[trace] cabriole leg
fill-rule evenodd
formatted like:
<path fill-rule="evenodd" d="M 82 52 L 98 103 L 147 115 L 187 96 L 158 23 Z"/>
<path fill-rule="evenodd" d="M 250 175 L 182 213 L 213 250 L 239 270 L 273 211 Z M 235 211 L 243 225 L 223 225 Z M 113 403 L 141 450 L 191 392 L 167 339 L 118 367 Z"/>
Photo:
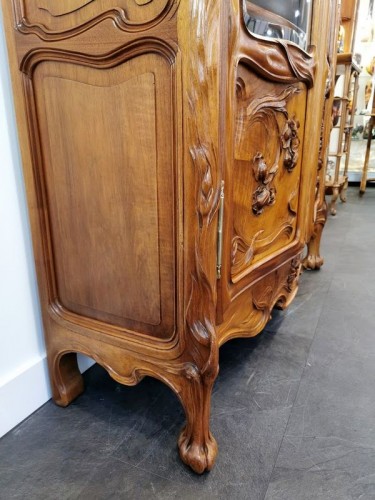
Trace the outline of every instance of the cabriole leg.
<path fill-rule="evenodd" d="M 334 187 L 330 204 L 330 209 L 331 215 L 336 215 L 337 212 L 336 207 L 336 202 L 339 196 L 339 187 Z"/>
<path fill-rule="evenodd" d="M 78 368 L 77 357 L 76 353 L 68 353 L 63 355 L 59 354 L 48 356 L 49 360 L 50 379 L 52 388 L 53 398 L 56 404 L 64 407 L 68 405 L 82 393 L 84 389 L 84 385 L 83 378 Z"/>
<path fill-rule="evenodd" d="M 213 384 L 216 377 L 211 377 L 203 379 L 196 371 L 192 377 L 184 381 L 179 395 L 185 410 L 187 422 L 179 437 L 178 444 L 181 459 L 197 473 L 201 474 L 205 471 L 211 470 L 214 464 L 218 450 L 216 441 L 212 435 L 209 428 L 211 396 Z"/>
<path fill-rule="evenodd" d="M 344 185 L 340 194 L 340 199 L 344 204 L 347 200 L 347 196 L 348 182 L 348 178 L 346 178 Z"/>
<path fill-rule="evenodd" d="M 324 259 L 320 255 L 320 249 L 321 239 L 324 227 L 326 222 L 327 216 L 327 206 L 324 201 L 324 205 L 318 211 L 313 234 L 307 246 L 307 254 L 302 263 L 305 269 L 315 270 L 319 270 L 324 263 Z"/>

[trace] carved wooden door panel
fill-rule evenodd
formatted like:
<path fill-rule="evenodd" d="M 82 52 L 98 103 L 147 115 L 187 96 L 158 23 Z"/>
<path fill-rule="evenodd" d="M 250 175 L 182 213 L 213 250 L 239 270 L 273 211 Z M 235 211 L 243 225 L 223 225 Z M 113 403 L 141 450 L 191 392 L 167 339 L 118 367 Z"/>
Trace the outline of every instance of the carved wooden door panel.
<path fill-rule="evenodd" d="M 303 85 L 295 84 L 284 85 L 266 81 L 240 63 L 237 74 L 237 98 L 234 163 L 233 168 L 233 225 L 231 275 L 232 282 L 237 283 L 252 272 L 257 265 L 274 254 L 281 251 L 295 240 L 297 228 L 297 216 L 301 162 L 300 148 L 304 132 L 304 120 L 306 101 L 306 91 Z"/>
<path fill-rule="evenodd" d="M 247 4 L 251 8 L 253 2 L 244 2 L 236 12 L 238 19 L 238 35 L 229 46 L 231 64 L 230 83 L 235 85 L 233 100 L 229 100 L 232 134 L 228 140 L 233 142 L 227 147 L 231 153 L 228 158 L 225 179 L 224 249 L 222 265 L 221 300 L 218 309 L 218 319 L 223 338 L 231 337 L 231 333 L 225 333 L 231 323 L 239 322 L 239 328 L 233 327 L 233 332 L 244 334 L 261 329 L 261 324 L 251 319 L 244 321 L 240 318 L 239 310 L 256 309 L 255 302 L 268 303 L 267 312 L 279 299 L 278 290 L 284 287 L 290 295 L 294 289 L 291 285 L 298 275 L 299 263 L 293 259 L 303 250 L 305 225 L 304 214 L 308 188 L 301 180 L 312 170 L 308 158 L 303 156 L 305 140 L 306 116 L 308 92 L 313 83 L 315 62 L 313 56 L 294 43 L 282 40 L 256 36 L 250 32 L 245 23 Z M 250 295 L 257 282 L 258 292 L 262 295 L 262 290 L 270 289 L 260 301 Z M 282 276 L 277 276 L 276 269 L 282 269 Z M 266 312 L 262 320 L 266 321 Z"/>

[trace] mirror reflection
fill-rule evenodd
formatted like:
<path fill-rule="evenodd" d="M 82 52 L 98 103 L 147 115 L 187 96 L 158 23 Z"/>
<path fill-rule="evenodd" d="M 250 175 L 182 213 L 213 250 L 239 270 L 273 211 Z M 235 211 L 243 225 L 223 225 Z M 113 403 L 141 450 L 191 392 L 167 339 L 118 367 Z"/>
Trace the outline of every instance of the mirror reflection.
<path fill-rule="evenodd" d="M 311 13 L 313 0 L 244 0 L 245 23 L 248 30 L 253 34 L 271 38 L 284 39 L 295 43 L 302 48 L 306 49 L 309 42 L 309 36 L 311 17 Z"/>

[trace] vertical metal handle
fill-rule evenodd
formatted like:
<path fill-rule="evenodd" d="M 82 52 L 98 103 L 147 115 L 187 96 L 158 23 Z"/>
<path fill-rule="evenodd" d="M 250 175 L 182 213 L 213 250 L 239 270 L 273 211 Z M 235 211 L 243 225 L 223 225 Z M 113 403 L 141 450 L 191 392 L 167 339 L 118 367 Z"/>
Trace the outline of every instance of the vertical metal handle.
<path fill-rule="evenodd" d="M 221 182 L 220 200 L 218 218 L 218 227 L 217 250 L 217 279 L 221 279 L 222 258 L 223 244 L 223 232 L 224 210 L 224 181 Z"/>

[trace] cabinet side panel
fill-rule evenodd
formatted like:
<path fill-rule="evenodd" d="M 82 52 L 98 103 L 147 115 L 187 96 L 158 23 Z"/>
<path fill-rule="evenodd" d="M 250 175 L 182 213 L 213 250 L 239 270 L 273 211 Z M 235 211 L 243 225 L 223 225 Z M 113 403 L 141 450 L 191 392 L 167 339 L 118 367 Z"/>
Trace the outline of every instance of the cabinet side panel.
<path fill-rule="evenodd" d="M 174 260 L 173 209 L 159 201 L 168 193 L 169 204 L 173 204 L 172 144 L 168 145 L 172 128 L 170 106 L 163 102 L 163 88 L 168 81 L 167 64 L 156 56 L 145 55 L 106 71 L 60 62 L 43 62 L 37 68 L 34 75 L 34 88 L 43 160 L 43 175 L 46 194 L 55 294 L 53 298 L 63 309 L 81 316 L 161 337 L 170 336 L 174 323 Z M 166 121 L 169 125 L 160 127 Z"/>

